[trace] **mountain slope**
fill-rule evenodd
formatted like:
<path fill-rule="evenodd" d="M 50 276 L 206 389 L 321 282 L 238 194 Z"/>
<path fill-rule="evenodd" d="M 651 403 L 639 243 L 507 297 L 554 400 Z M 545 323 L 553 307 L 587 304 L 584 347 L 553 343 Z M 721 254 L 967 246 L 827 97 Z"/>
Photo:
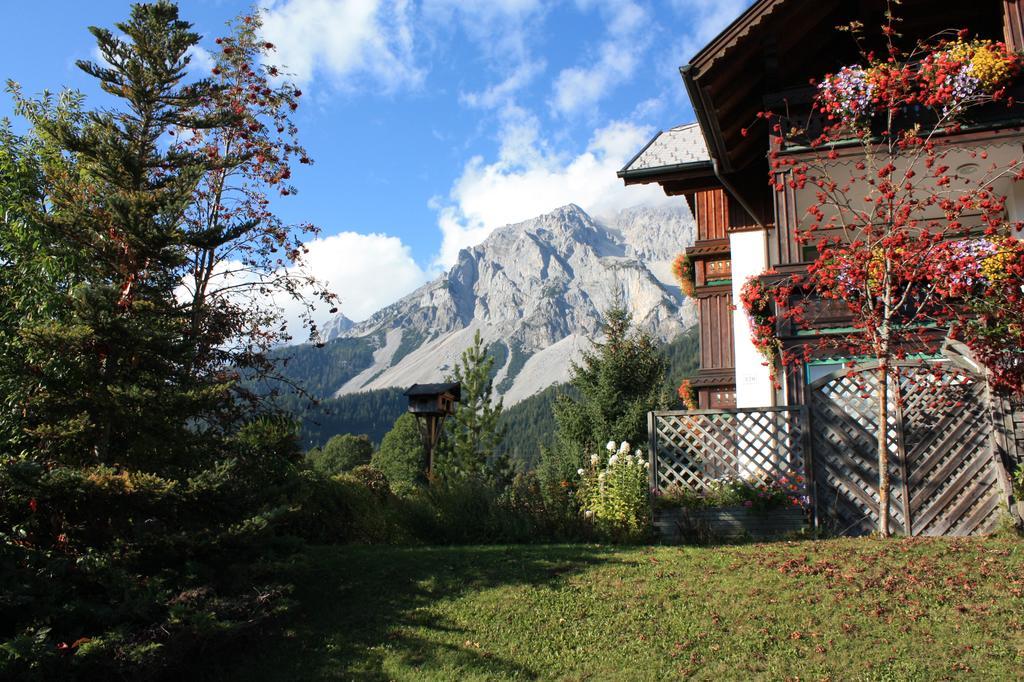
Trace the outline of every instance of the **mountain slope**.
<path fill-rule="evenodd" d="M 442 379 L 451 369 L 478 329 L 497 357 L 496 387 L 509 406 L 568 378 L 570 365 L 600 332 L 603 312 L 619 300 L 630 309 L 638 326 L 667 342 L 696 322 L 691 302 L 683 300 L 671 278 L 671 259 L 694 239 L 693 221 L 685 207 L 665 209 L 631 208 L 606 221 L 598 222 L 573 204 L 534 219 L 495 230 L 482 244 L 462 251 L 450 271 L 356 325 L 341 317 L 327 327 L 335 339 L 362 339 L 374 349 L 369 363 L 333 391 L 336 396 Z"/>

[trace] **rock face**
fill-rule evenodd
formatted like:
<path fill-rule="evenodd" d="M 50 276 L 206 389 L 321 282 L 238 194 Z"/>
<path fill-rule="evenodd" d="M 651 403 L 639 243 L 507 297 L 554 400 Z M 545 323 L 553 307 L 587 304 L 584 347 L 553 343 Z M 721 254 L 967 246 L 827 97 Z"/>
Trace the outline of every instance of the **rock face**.
<path fill-rule="evenodd" d="M 328 323 L 322 331 L 324 337 L 328 339 L 338 338 L 342 336 L 347 332 L 351 330 L 355 323 L 344 315 L 339 313 Z"/>
<path fill-rule="evenodd" d="M 632 313 L 636 324 L 663 340 L 670 340 L 696 322 L 692 303 L 684 301 L 671 277 L 671 260 L 694 240 L 694 223 L 685 206 L 668 209 L 630 208 L 605 221 L 597 222 L 576 205 L 568 205 L 529 221 L 497 229 L 479 246 L 462 250 L 450 271 L 356 325 L 341 316 L 329 325 L 330 337 L 370 337 L 377 348 L 373 364 L 340 388 L 336 395 L 443 379 L 478 329 L 491 346 L 499 369 L 494 382 L 509 406 L 552 384 L 568 380 L 571 364 L 600 332 L 603 312 L 620 299 Z"/>

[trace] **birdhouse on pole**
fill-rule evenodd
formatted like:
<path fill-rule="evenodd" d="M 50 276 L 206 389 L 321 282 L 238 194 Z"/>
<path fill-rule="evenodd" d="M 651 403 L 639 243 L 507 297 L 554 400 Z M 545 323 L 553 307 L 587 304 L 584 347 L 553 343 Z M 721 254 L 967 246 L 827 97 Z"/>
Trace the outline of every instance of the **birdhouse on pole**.
<path fill-rule="evenodd" d="M 455 405 L 461 398 L 461 385 L 457 383 L 415 384 L 403 394 L 408 397 L 409 403 L 408 411 L 416 416 L 427 458 L 427 471 L 428 479 L 432 474 L 435 448 L 440 437 L 443 424 L 446 417 L 454 413 Z"/>

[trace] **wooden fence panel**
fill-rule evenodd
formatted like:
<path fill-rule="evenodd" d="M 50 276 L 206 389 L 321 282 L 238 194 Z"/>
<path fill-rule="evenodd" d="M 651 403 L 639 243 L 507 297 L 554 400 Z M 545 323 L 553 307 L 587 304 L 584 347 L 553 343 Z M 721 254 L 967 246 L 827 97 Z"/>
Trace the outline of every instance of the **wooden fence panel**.
<path fill-rule="evenodd" d="M 1006 475 L 994 444 L 996 440 L 990 399 L 983 379 L 958 367 L 905 363 L 890 380 L 889 422 L 886 435 L 890 456 L 890 518 L 893 532 L 910 535 L 966 535 L 990 532 L 997 525 L 1007 499 Z M 813 463 L 815 474 L 815 494 L 819 517 L 835 530 L 845 534 L 869 533 L 877 528 L 879 506 L 877 456 L 877 392 L 879 379 L 876 367 L 864 367 L 852 373 L 842 371 L 819 380 L 810 387 Z"/>
<path fill-rule="evenodd" d="M 809 494 L 807 458 L 807 413 L 804 407 L 786 408 L 772 408 L 654 412 L 649 415 L 651 479 L 652 488 L 663 492 L 676 485 L 698 493 L 706 491 L 713 481 L 731 478 L 774 482 L 786 487 L 794 498 L 806 498 Z"/>

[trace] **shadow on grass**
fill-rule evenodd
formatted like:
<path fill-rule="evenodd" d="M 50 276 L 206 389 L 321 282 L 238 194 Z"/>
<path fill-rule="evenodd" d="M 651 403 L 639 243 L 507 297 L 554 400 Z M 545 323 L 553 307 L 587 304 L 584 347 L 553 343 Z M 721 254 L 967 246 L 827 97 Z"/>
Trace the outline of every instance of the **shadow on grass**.
<path fill-rule="evenodd" d="M 391 679 L 386 667 L 418 671 L 425 676 L 447 676 L 457 671 L 460 676 L 535 678 L 542 673 L 481 649 L 459 625 L 446 619 L 434 608 L 440 601 L 457 599 L 470 593 L 507 586 L 553 586 L 595 564 L 616 560 L 608 556 L 611 550 L 590 546 L 502 546 L 446 547 L 328 546 L 309 548 L 280 579 L 294 583 L 297 605 L 286 623 L 250 648 L 247 654 L 219 661 L 209 679 L 284 680 Z"/>

